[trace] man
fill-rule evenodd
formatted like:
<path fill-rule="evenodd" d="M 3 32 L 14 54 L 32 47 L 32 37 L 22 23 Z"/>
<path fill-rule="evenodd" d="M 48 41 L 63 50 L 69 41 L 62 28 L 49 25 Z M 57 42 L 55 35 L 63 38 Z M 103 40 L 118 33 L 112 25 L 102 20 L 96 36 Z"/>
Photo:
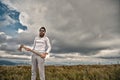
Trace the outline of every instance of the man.
<path fill-rule="evenodd" d="M 42 57 L 39 56 L 35 54 L 32 55 L 32 71 L 31 80 L 36 80 L 37 67 L 39 70 L 39 75 L 41 80 L 45 80 L 45 76 L 44 63 L 46 55 L 48 55 L 49 51 L 50 53 L 51 47 L 50 42 L 48 38 L 48 37 L 45 36 L 46 31 L 45 27 L 41 27 L 39 30 L 39 36 L 36 37 L 34 41 L 33 50 L 38 51 L 40 54 L 41 52 Z M 26 48 L 27 51 L 30 51 L 32 49 Z"/>

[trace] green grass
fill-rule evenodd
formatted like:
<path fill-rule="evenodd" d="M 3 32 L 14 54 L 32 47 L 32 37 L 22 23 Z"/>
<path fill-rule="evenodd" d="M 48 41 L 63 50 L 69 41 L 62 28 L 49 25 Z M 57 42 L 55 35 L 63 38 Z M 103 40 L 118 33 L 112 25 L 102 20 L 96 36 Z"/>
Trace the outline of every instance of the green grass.
<path fill-rule="evenodd" d="M 74 66 L 45 66 L 45 68 L 46 80 L 120 80 L 120 65 L 78 65 Z M 31 76 L 31 66 L 0 66 L 0 80 L 30 80 Z M 38 80 L 40 80 L 38 74 L 37 79 Z"/>

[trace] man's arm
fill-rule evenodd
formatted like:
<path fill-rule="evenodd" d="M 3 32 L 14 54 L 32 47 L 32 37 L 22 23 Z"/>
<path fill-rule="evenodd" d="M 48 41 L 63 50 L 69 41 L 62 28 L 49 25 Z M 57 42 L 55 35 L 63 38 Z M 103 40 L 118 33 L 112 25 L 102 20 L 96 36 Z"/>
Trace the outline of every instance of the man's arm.
<path fill-rule="evenodd" d="M 49 40 L 46 36 L 46 42 L 47 48 L 46 52 L 42 54 L 45 58 L 49 56 L 48 55 L 51 50 L 51 45 Z"/>
<path fill-rule="evenodd" d="M 50 42 L 48 38 L 46 38 L 46 40 L 47 48 L 46 53 L 49 53 L 51 50 L 51 46 Z"/>
<path fill-rule="evenodd" d="M 51 45 L 49 40 L 46 36 L 46 41 L 47 49 L 45 53 L 44 54 L 45 57 L 48 55 L 51 50 Z"/>

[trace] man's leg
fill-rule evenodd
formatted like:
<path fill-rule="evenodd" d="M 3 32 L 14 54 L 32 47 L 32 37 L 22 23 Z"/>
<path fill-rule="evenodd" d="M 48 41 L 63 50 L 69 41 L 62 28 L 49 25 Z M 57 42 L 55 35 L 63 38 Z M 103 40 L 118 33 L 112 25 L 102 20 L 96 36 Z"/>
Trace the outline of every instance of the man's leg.
<path fill-rule="evenodd" d="M 37 58 L 38 62 L 39 74 L 41 80 L 45 80 L 45 76 L 44 63 L 44 59 L 42 59 L 42 58 L 38 56 L 38 60 Z"/>
<path fill-rule="evenodd" d="M 37 67 L 37 60 L 35 55 L 33 53 L 32 58 L 32 67 L 31 74 L 32 72 L 31 76 L 31 80 L 36 80 Z"/>

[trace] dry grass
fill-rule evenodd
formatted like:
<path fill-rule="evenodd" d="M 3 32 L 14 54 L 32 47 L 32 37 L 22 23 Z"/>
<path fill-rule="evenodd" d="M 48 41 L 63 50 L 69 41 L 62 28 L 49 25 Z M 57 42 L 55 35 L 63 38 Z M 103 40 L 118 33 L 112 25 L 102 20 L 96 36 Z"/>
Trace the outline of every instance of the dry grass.
<path fill-rule="evenodd" d="M 46 80 L 120 80 L 120 65 L 77 65 L 75 66 L 45 66 L 45 67 L 46 73 L 45 71 L 46 76 Z M 31 76 L 31 66 L 0 66 L 0 80 L 30 80 Z M 37 75 L 37 80 L 40 80 L 38 76 Z"/>

